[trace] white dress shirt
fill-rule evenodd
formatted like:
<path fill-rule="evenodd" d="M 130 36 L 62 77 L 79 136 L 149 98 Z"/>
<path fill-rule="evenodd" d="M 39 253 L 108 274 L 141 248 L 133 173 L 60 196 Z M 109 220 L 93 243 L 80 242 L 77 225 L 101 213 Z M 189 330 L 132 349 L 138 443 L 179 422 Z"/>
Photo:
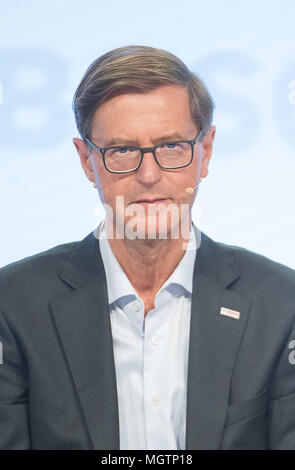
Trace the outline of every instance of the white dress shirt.
<path fill-rule="evenodd" d="M 111 249 L 107 238 L 103 222 L 93 233 L 99 240 L 101 254 L 106 274 L 114 353 L 118 397 L 120 449 L 141 449 L 148 450 L 165 449 L 170 450 L 185 449 L 187 376 L 192 284 L 195 256 L 201 240 L 201 231 L 196 227 L 197 238 L 192 228 L 188 246 L 183 257 L 169 278 L 158 291 L 155 298 L 154 309 L 150 310 L 144 319 L 144 304 L 119 264 Z"/>

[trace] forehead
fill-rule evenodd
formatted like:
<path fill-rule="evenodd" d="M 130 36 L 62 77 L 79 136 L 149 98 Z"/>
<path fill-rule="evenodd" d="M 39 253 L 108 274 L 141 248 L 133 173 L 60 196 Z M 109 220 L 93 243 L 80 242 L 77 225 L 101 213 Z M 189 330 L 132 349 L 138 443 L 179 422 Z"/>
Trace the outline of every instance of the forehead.
<path fill-rule="evenodd" d="M 176 132 L 189 135 L 195 133 L 196 127 L 191 117 L 189 96 L 188 92 L 184 87 L 177 85 L 166 85 L 144 93 L 127 93 L 116 96 L 107 101 L 99 107 L 94 116 L 92 127 L 92 139 L 106 139 L 114 137 L 114 133 L 120 137 L 133 138 L 139 135 L 149 137 L 160 137 L 162 133 Z"/>

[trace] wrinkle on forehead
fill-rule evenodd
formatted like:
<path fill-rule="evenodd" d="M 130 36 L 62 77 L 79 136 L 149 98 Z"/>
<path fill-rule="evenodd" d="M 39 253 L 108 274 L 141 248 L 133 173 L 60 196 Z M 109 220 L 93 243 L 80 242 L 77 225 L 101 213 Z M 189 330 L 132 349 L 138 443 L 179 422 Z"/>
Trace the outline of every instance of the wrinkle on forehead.
<path fill-rule="evenodd" d="M 110 140 L 116 138 L 122 138 L 126 141 L 134 141 L 138 145 L 143 143 L 143 141 L 151 143 L 169 134 L 176 133 L 182 136 L 185 140 L 194 138 L 197 129 L 191 117 L 188 91 L 182 87 L 172 85 L 159 88 L 143 94 L 130 93 L 117 96 L 104 103 L 96 112 L 94 117 L 92 129 L 92 138 L 101 145 Z"/>

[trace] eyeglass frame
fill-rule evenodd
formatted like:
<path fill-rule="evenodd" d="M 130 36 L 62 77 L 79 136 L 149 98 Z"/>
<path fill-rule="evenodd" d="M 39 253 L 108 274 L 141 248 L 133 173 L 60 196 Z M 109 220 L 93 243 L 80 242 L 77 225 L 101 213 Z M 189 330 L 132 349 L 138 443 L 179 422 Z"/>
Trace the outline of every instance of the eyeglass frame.
<path fill-rule="evenodd" d="M 164 142 L 153 147 L 137 147 L 129 145 L 112 146 L 104 148 L 96 146 L 89 138 L 85 137 L 86 142 L 93 148 L 101 153 L 103 160 L 104 166 L 107 171 L 117 174 L 130 173 L 138 170 L 142 163 L 144 154 L 151 152 L 153 155 L 156 162 L 160 168 L 173 170 L 176 169 L 183 168 L 191 164 L 194 156 L 194 146 L 201 136 L 203 132 L 201 129 L 197 136 L 191 140 L 181 140 L 170 142 Z M 191 158 L 189 162 L 184 165 L 179 166 L 175 167 L 170 167 L 162 166 L 158 161 L 156 156 L 156 152 L 157 148 L 163 145 L 168 144 L 176 144 L 178 143 L 186 143 L 190 144 L 191 148 Z M 129 170 L 118 171 L 114 170 L 110 170 L 107 166 L 105 160 L 105 155 L 106 151 L 111 149 L 118 148 L 123 148 L 126 147 L 141 151 L 141 155 L 139 163 L 136 168 Z"/>

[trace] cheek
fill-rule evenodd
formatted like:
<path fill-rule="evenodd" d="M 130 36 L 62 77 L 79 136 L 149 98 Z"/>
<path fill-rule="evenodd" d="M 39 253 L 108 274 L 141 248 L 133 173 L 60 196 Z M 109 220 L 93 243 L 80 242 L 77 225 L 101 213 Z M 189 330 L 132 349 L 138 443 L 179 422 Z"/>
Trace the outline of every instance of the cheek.
<path fill-rule="evenodd" d="M 95 164 L 96 175 L 99 183 L 100 190 L 104 195 L 105 200 L 106 198 L 106 203 L 109 196 L 109 192 L 110 194 L 112 186 L 112 182 L 111 180 L 112 174 L 107 171 L 104 166 L 101 158 L 99 161 L 96 161 Z"/>
<path fill-rule="evenodd" d="M 96 173 L 97 177 L 97 187 L 100 199 L 103 204 L 109 204 L 109 189 L 110 187 L 107 180 L 107 176 L 99 171 Z"/>
<path fill-rule="evenodd" d="M 182 173 L 179 173 L 178 178 L 174 180 L 176 192 L 182 199 L 191 199 L 185 189 L 190 187 L 193 188 L 197 185 L 197 169 L 196 165 L 191 164 L 190 166 L 184 169 L 183 169 Z"/>
<path fill-rule="evenodd" d="M 192 163 L 189 167 L 187 167 L 186 171 L 181 174 L 177 180 L 175 180 L 175 193 L 174 197 L 178 204 L 188 204 L 191 208 L 194 202 L 195 198 L 197 194 L 198 188 L 194 188 L 197 184 L 197 165 Z M 189 188 L 192 188 L 192 193 L 185 191 Z"/>
<path fill-rule="evenodd" d="M 120 180 L 118 176 L 108 172 L 104 168 L 104 171 L 99 178 L 101 190 L 104 196 L 104 202 L 115 209 L 116 208 L 116 204 L 121 205 L 123 200 L 123 204 L 126 205 L 128 202 L 128 197 L 130 193 L 128 186 L 124 180 Z"/>

